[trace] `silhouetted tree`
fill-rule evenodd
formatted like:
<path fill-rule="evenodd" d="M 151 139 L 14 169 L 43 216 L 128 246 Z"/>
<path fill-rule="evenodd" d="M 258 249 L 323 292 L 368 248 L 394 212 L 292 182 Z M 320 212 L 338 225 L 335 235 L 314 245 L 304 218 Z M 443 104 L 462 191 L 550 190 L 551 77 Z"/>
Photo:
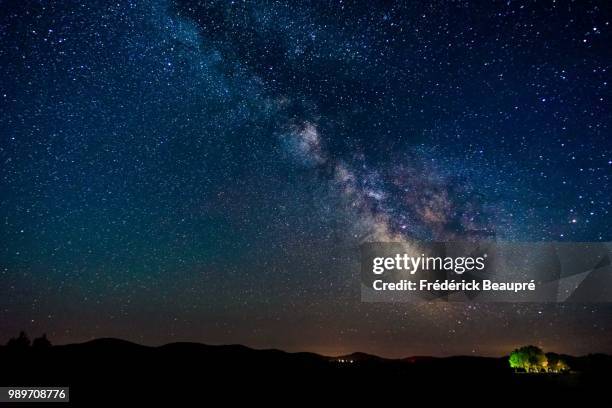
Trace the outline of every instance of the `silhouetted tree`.
<path fill-rule="evenodd" d="M 27 348 L 30 346 L 30 340 L 26 333 L 22 330 L 17 338 L 11 338 L 7 343 L 7 347 L 16 348 L 20 349 Z"/>
<path fill-rule="evenodd" d="M 41 349 L 51 347 L 51 343 L 48 339 L 45 332 L 39 337 L 34 339 L 32 343 L 32 347 L 39 349 Z"/>
<path fill-rule="evenodd" d="M 548 363 L 548 372 L 561 373 L 569 371 L 569 367 L 565 361 L 561 359 L 559 355 L 552 353 L 547 353 Z"/>

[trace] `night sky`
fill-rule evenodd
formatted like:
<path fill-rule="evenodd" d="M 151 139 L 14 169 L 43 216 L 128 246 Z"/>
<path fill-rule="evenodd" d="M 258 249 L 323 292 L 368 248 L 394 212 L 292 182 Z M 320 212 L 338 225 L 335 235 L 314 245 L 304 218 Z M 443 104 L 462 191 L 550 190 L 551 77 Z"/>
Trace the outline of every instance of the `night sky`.
<path fill-rule="evenodd" d="M 610 88 L 612 11 L 607 1 L 390 2 L 141 1 L 12 1 L 0 2 L 0 343 L 24 329 L 34 337 L 45 331 L 54 343 L 84 341 L 96 337 L 117 337 L 152 345 L 180 340 L 339 354 L 359 350 L 387 356 L 470 354 L 501 355 L 520 345 L 532 343 L 549 350 L 569 353 L 612 352 L 612 304 L 471 304 L 467 303 L 377 304 L 360 302 L 359 244 L 368 241 L 490 239 L 505 241 L 611 241 L 612 154 Z"/>

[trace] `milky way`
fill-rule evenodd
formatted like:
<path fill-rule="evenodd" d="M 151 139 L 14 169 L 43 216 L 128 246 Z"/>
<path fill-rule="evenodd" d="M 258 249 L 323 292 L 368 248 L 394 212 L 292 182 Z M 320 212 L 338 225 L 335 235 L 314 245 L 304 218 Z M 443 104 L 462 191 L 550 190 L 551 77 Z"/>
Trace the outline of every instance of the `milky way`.
<path fill-rule="evenodd" d="M 487 4 L 432 2 L 387 3 L 199 2 L 168 2 L 7 2 L 0 13 L 1 124 L 0 237 L 0 332 L 7 338 L 22 328 L 35 335 L 43 331 L 59 343 L 112 335 L 149 344 L 183 340 L 336 353 L 359 350 L 388 355 L 475 353 L 498 355 L 527 342 L 570 353 L 611 351 L 612 317 L 610 305 L 372 304 L 360 303 L 358 245 L 366 241 L 486 239 L 518 241 L 607 241 L 612 239 L 610 209 L 612 162 L 610 94 L 610 11 L 605 2 L 510 2 Z"/>

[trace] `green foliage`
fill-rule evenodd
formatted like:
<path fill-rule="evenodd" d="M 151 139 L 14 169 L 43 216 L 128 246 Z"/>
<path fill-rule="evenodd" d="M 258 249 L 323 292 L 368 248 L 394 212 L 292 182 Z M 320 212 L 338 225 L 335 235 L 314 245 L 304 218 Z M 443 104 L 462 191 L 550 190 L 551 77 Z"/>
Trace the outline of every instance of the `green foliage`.
<path fill-rule="evenodd" d="M 526 359 L 523 353 L 522 353 L 517 350 L 515 350 L 510 354 L 509 361 L 511 368 L 518 369 L 525 367 Z"/>
<path fill-rule="evenodd" d="M 539 347 L 533 346 L 525 346 L 515 350 L 510 354 L 509 361 L 510 367 L 517 371 L 522 370 L 529 373 L 539 373 L 544 372 L 548 373 L 552 372 L 555 373 L 564 372 L 569 370 L 569 366 L 556 355 L 552 354 L 546 355 Z"/>

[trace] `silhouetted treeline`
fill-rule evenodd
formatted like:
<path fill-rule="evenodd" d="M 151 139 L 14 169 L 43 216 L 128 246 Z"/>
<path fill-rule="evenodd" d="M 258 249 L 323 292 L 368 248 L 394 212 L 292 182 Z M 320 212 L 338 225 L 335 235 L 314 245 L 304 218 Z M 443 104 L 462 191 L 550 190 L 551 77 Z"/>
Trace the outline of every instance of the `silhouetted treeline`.
<path fill-rule="evenodd" d="M 47 337 L 45 333 L 31 341 L 25 331 L 21 331 L 17 337 L 10 338 L 6 345 L 8 347 L 14 349 L 25 349 L 30 347 L 37 348 L 46 348 L 51 347 L 51 343 Z"/>

